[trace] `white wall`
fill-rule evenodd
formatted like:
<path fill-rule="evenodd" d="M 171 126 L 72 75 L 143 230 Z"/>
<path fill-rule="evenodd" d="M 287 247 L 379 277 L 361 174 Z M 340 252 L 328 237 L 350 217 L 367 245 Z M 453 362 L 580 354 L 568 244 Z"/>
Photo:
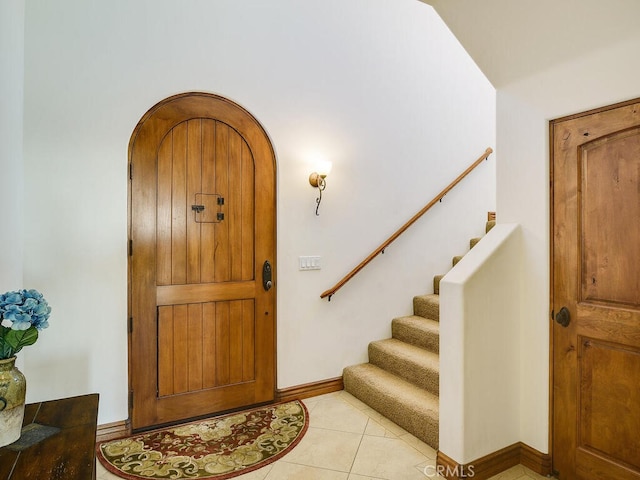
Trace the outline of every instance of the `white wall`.
<path fill-rule="evenodd" d="M 24 34 L 24 18 L 25 0 L 7 0 L 0 2 L 0 73 L 0 137 L 0 170 L 1 174 L 0 201 L 3 225 L 0 243 L 0 293 L 22 288 L 23 218 L 23 170 L 22 163 L 23 157 L 22 148 L 23 130 Z"/>
<path fill-rule="evenodd" d="M 441 281 L 440 306 L 440 450 L 460 464 L 466 464 L 516 443 L 520 440 L 520 419 L 523 414 L 520 401 L 521 377 L 520 353 L 521 315 L 523 274 L 522 235 L 519 225 L 502 223 L 495 226 Z"/>
<path fill-rule="evenodd" d="M 414 0 L 299 1 L 295 0 L 169 0 L 61 1 L 28 0 L 26 10 L 25 73 L 25 209 L 26 213 L 24 283 L 41 289 L 53 307 L 51 326 L 26 358 L 30 401 L 95 391 L 101 393 L 100 424 L 127 418 L 126 257 L 127 146 L 134 127 L 146 110 L 167 96 L 194 89 L 221 94 L 243 105 L 263 123 L 274 144 L 278 162 L 278 388 L 338 377 L 344 366 L 366 360 L 367 342 L 390 335 L 390 318 L 410 312 L 412 295 L 430 292 L 432 275 L 446 271 L 452 256 L 466 251 L 468 239 L 482 232 L 486 211 L 494 209 L 495 163 L 493 155 L 426 217 L 327 303 L 318 297 L 470 164 L 495 140 L 495 92 L 430 7 Z M 308 185 L 308 154 L 317 150 L 334 161 L 318 218 L 314 214 L 316 191 Z M 297 261 L 299 255 L 322 255 L 321 271 L 298 272 Z"/>
<path fill-rule="evenodd" d="M 549 262 L 550 229 L 549 178 L 549 121 L 555 118 L 630 99 L 640 97 L 640 64 L 635 59 L 640 48 L 640 30 L 636 32 L 636 37 L 606 46 L 516 82 L 500 87 L 497 97 L 498 121 L 497 208 L 499 221 L 521 223 L 523 231 L 525 269 L 523 277 L 525 294 L 522 307 L 521 354 L 521 441 L 543 452 L 548 452 L 549 418 Z"/>

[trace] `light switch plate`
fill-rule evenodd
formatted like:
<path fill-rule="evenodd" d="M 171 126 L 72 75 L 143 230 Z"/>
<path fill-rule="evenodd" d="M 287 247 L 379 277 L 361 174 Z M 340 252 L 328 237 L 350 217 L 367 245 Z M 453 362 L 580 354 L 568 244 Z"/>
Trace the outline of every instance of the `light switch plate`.
<path fill-rule="evenodd" d="M 321 256 L 299 256 L 299 270 L 321 270 Z"/>

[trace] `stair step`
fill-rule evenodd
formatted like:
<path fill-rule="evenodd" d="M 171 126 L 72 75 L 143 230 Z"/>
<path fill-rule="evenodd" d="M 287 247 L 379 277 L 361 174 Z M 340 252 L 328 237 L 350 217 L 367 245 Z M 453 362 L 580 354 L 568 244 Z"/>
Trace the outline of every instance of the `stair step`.
<path fill-rule="evenodd" d="M 461 256 L 457 256 L 453 257 L 452 262 L 452 266 L 455 266 L 463 257 L 463 255 L 459 255 Z"/>
<path fill-rule="evenodd" d="M 485 232 L 487 233 L 496 225 L 496 221 L 495 219 L 493 220 L 487 221 L 486 224 Z"/>
<path fill-rule="evenodd" d="M 345 390 L 372 408 L 432 447 L 437 451 L 439 436 L 438 428 L 439 416 L 439 404 L 438 397 L 394 375 L 371 364 L 367 363 L 344 368 L 343 377 Z"/>
<path fill-rule="evenodd" d="M 481 237 L 475 237 L 477 238 L 472 238 L 470 241 L 470 249 L 474 247 L 481 239 Z"/>
<path fill-rule="evenodd" d="M 435 275 L 433 281 L 434 294 L 438 294 L 439 296 L 440 290 L 440 283 L 444 275 Z"/>
<path fill-rule="evenodd" d="M 413 315 L 414 316 L 406 316 L 393 319 L 391 327 L 392 331 L 392 337 L 401 341 L 426 349 L 435 353 L 439 353 L 439 323 L 435 320 Z"/>
<path fill-rule="evenodd" d="M 369 343 L 369 362 L 415 385 L 436 395 L 439 395 L 439 359 L 438 354 L 410 344 L 392 338 Z"/>
<path fill-rule="evenodd" d="M 435 294 L 426 294 L 428 295 L 415 296 L 413 299 L 413 310 L 415 315 L 435 320 L 439 320 L 439 295 Z"/>

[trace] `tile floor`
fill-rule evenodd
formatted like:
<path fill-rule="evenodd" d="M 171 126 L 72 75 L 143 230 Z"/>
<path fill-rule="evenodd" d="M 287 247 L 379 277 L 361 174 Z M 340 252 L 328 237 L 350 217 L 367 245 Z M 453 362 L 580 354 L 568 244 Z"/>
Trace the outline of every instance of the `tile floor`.
<path fill-rule="evenodd" d="M 443 479 L 434 472 L 436 451 L 382 416 L 348 393 L 342 391 L 303 400 L 310 414 L 309 428 L 305 436 L 295 448 L 281 459 L 263 468 L 234 478 L 240 480 L 424 480 L 432 478 Z M 491 480 L 517 480 L 548 479 L 521 466 L 517 466 L 496 476 Z M 97 461 L 97 480 L 119 480 L 108 472 Z"/>

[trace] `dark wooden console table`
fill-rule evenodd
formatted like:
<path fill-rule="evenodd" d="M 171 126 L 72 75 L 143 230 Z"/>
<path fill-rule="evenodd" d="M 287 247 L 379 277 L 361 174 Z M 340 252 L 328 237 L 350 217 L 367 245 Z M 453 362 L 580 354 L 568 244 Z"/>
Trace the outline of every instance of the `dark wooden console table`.
<path fill-rule="evenodd" d="M 0 448 L 0 480 L 84 480 L 95 479 L 95 452 L 98 404 L 98 393 L 26 405 L 22 438 L 13 444 Z"/>

